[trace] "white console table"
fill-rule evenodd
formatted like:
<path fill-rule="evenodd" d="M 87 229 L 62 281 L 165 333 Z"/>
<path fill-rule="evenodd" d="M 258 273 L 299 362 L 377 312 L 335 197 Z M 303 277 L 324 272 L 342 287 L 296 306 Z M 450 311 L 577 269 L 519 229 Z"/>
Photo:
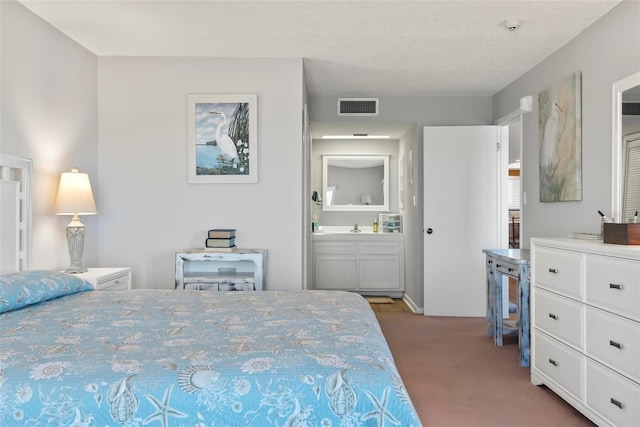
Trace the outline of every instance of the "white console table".
<path fill-rule="evenodd" d="M 188 249 L 176 253 L 175 268 L 175 288 L 181 290 L 185 289 L 208 290 L 255 290 L 259 291 L 265 289 L 266 260 L 267 251 L 262 249 L 236 249 L 232 251 L 211 249 Z"/>

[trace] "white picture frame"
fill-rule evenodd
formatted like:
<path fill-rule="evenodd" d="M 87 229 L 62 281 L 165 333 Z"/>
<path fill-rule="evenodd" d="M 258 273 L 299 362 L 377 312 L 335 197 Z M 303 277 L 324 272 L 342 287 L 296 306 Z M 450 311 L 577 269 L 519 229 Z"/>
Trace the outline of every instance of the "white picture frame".
<path fill-rule="evenodd" d="M 188 183 L 256 183 L 258 179 L 257 100 L 257 94 L 243 94 L 237 95 L 226 94 L 222 95 L 187 95 L 187 179 Z"/>

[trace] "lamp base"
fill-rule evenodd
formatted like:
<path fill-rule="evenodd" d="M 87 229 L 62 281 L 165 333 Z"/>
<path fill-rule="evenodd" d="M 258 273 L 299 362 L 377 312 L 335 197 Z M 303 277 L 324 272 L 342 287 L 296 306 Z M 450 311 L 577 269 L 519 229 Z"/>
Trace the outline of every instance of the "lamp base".
<path fill-rule="evenodd" d="M 78 225 L 68 225 L 66 228 L 66 234 L 71 262 L 70 266 L 64 270 L 64 273 L 72 274 L 83 273 L 89 270 L 82 265 L 82 260 L 84 244 L 85 230 L 85 225 L 76 226 Z"/>
<path fill-rule="evenodd" d="M 67 274 L 76 274 L 83 273 L 88 271 L 88 268 L 82 267 L 81 267 L 78 269 L 70 267 L 62 271 Z"/>

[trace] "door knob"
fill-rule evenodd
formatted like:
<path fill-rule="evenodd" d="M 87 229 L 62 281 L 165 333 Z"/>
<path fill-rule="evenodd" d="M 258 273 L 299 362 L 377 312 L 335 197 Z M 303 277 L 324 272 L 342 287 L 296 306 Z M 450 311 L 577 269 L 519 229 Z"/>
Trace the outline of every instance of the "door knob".
<path fill-rule="evenodd" d="M 433 232 L 432 228 L 427 228 L 426 231 L 427 234 L 432 234 Z"/>

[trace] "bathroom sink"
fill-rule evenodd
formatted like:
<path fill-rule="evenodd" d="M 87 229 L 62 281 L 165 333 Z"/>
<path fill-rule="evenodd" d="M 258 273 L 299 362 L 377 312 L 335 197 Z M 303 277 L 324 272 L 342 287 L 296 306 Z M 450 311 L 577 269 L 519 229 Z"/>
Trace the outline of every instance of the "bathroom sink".
<path fill-rule="evenodd" d="M 318 231 L 313 234 L 354 234 L 358 235 L 363 234 L 378 234 L 373 232 L 373 226 L 358 226 L 358 232 L 353 231 L 354 227 L 353 224 L 349 226 L 320 226 Z"/>

